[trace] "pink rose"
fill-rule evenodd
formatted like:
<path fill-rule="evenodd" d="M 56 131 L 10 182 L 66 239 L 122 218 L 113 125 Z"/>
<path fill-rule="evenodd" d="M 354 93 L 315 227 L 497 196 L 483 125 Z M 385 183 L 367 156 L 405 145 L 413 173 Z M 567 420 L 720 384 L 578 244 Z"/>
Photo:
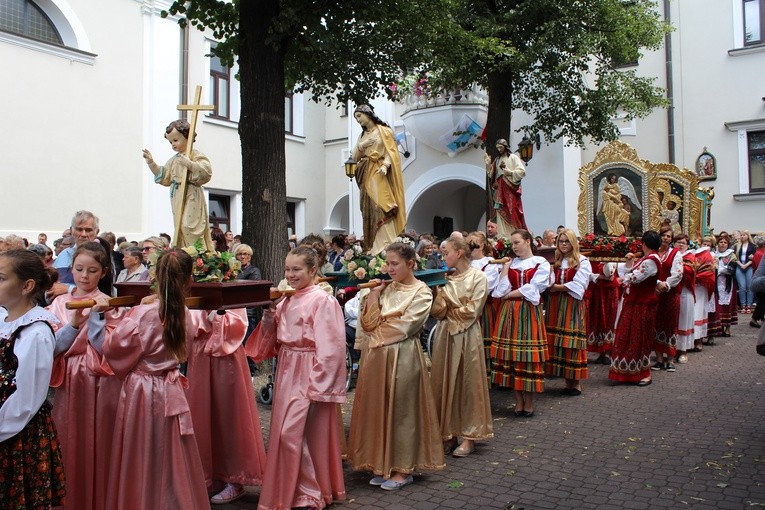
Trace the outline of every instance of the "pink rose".
<path fill-rule="evenodd" d="M 388 272 L 388 266 L 387 262 L 384 262 L 380 267 L 379 271 L 383 274 L 387 274 Z"/>
<path fill-rule="evenodd" d="M 349 272 L 353 272 L 358 266 L 358 265 L 356 262 L 352 261 L 348 263 L 347 268 Z"/>
<path fill-rule="evenodd" d="M 354 273 L 355 277 L 359 279 L 364 279 L 366 276 L 366 270 L 362 267 L 363 268 L 358 268 Z"/>

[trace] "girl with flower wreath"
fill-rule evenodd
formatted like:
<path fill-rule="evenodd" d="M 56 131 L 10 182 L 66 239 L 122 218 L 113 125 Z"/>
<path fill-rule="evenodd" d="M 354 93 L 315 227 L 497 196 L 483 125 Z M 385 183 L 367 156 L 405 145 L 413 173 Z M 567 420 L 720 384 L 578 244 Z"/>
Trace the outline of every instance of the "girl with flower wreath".
<path fill-rule="evenodd" d="M 63 464 L 50 404 L 46 400 L 53 362 L 55 341 L 52 325 L 58 325 L 58 319 L 51 313 L 36 305 L 57 279 L 59 273 L 53 268 L 45 268 L 41 259 L 30 250 L 15 249 L 0 253 L 0 507 L 16 509 L 25 508 L 49 508 L 64 504 L 65 488 Z"/>

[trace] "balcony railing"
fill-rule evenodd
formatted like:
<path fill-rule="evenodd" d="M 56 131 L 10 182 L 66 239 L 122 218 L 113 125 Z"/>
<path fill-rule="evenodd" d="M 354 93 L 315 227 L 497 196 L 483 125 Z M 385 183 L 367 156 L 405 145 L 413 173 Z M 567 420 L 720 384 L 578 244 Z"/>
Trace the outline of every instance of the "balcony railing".
<path fill-rule="evenodd" d="M 475 85 L 469 88 L 456 88 L 448 90 L 438 91 L 430 91 L 419 95 L 411 94 L 405 97 L 403 101 L 405 108 L 405 113 L 418 109 L 429 108 L 448 105 L 459 105 L 476 104 L 486 106 L 488 105 L 488 96 L 482 88 Z"/>

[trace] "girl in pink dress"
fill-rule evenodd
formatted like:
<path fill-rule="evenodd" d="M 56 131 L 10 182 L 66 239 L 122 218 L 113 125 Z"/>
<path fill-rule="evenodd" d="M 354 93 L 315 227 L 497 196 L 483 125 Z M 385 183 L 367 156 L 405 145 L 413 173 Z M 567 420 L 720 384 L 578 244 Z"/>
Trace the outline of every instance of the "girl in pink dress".
<path fill-rule="evenodd" d="M 38 255 L 25 249 L 14 249 L 0 253 L 0 507 L 12 509 L 42 509 L 63 504 L 65 493 L 64 471 L 56 431 L 51 415 L 51 406 L 46 400 L 53 361 L 55 339 L 51 326 L 59 322 L 52 314 L 36 305 L 59 276 L 55 268 L 46 268 Z"/>
<path fill-rule="evenodd" d="M 55 356 L 50 386 L 54 387 L 53 416 L 60 440 L 67 481 L 67 508 L 79 510 L 99 510 L 106 508 L 105 502 L 117 400 L 120 392 L 121 384 L 103 358 L 89 343 L 90 338 L 111 334 L 121 316 L 120 311 L 67 310 L 65 305 L 71 301 L 106 298 L 111 294 L 111 256 L 99 242 L 87 242 L 77 248 L 73 256 L 72 273 L 76 287 L 69 293 L 57 297 L 48 308 L 63 325 L 56 332 Z"/>
<path fill-rule="evenodd" d="M 205 479 L 194 433 L 191 414 L 184 390 L 188 385 L 185 377 L 178 372 L 178 364 L 186 359 L 188 338 L 192 338 L 199 327 L 188 315 L 184 300 L 192 274 L 192 260 L 184 251 L 177 250 L 164 253 L 159 259 L 156 273 L 157 295 L 143 299 L 145 303 L 130 309 L 112 335 L 106 337 L 103 344 L 93 340 L 93 345 L 102 351 L 115 373 L 123 382 L 117 405 L 115 427 L 112 444 L 113 452 L 109 469 L 108 498 L 103 508 L 111 510 L 193 509 L 209 509 Z M 92 311 L 109 306 L 100 297 Z"/>
<path fill-rule="evenodd" d="M 293 296 L 280 298 L 264 313 L 262 321 L 247 341 L 246 350 L 248 356 L 258 361 L 278 355 L 278 360 L 265 474 L 258 506 L 259 510 L 281 510 L 306 506 L 321 509 L 335 501 L 345 499 L 345 492 L 341 456 L 341 432 L 335 404 L 345 402 L 346 384 L 345 351 L 345 332 L 343 314 L 336 300 L 315 284 L 315 277 L 318 270 L 318 256 L 315 250 L 306 246 L 298 246 L 286 256 L 285 279 L 296 292 Z"/>
<path fill-rule="evenodd" d="M 210 500 L 214 504 L 224 504 L 240 498 L 246 493 L 242 485 L 261 485 L 265 464 L 266 455 L 260 427 L 260 422 L 248 366 L 242 342 L 248 326 L 247 317 L 244 308 L 221 313 L 193 310 L 189 312 L 196 330 L 190 345 L 187 373 L 190 382 L 186 392 L 194 427 L 194 432 L 200 455 L 207 485 L 226 483 L 224 488 Z"/>

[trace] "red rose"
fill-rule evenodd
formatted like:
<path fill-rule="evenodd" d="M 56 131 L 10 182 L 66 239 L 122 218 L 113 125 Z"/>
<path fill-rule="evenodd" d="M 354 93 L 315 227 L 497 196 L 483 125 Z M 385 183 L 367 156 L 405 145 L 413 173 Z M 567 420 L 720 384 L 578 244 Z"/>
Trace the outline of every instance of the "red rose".
<path fill-rule="evenodd" d="M 585 236 L 585 239 L 590 242 L 591 242 L 595 239 L 595 235 L 591 233 Z"/>
<path fill-rule="evenodd" d="M 627 241 L 627 237 L 625 235 L 621 235 L 619 238 L 619 241 L 623 243 L 626 243 Z"/>
<path fill-rule="evenodd" d="M 204 266 L 204 262 L 202 258 L 200 257 L 201 258 L 197 258 L 196 264 L 198 268 L 202 268 Z"/>

